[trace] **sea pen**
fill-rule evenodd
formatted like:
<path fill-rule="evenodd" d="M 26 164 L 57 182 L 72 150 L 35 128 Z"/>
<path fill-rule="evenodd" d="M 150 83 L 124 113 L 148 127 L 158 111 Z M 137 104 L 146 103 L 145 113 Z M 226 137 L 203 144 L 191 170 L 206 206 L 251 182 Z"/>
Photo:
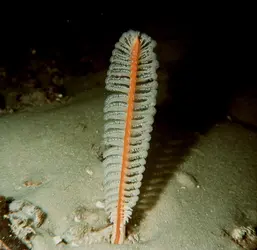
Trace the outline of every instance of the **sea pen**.
<path fill-rule="evenodd" d="M 158 87 L 156 70 L 158 66 L 155 53 L 153 51 L 156 44 L 149 36 L 136 31 L 131 30 L 124 33 L 116 44 L 110 60 L 111 63 L 107 74 L 106 83 L 106 89 L 112 93 L 106 98 L 104 108 L 104 142 L 105 148 L 103 156 L 105 203 L 105 209 L 113 226 L 111 242 L 114 244 L 121 244 L 124 242 L 126 225 L 132 215 L 133 208 L 136 204 L 140 192 L 139 190 L 143 176 L 144 171 L 151 137 L 152 125 L 154 121 L 157 87 Z"/>

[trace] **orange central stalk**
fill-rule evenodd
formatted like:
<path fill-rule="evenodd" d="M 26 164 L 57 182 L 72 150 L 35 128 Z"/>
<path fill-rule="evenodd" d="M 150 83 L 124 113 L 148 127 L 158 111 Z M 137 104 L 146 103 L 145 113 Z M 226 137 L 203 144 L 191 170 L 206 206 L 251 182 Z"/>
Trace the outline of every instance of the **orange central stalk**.
<path fill-rule="evenodd" d="M 120 230 L 125 226 L 123 222 L 124 216 L 124 192 L 125 180 L 128 164 L 129 149 L 131 130 L 131 125 L 133 117 L 134 103 L 135 94 L 137 79 L 138 62 L 140 50 L 140 42 L 138 36 L 135 40 L 132 50 L 131 57 L 131 66 L 130 81 L 130 85 L 128 97 L 128 105 L 126 121 L 125 130 L 124 141 L 123 154 L 121 174 L 120 178 L 119 193 L 117 210 L 116 229 L 116 233 L 115 237 L 114 244 L 119 244 L 120 242 L 121 233 Z"/>

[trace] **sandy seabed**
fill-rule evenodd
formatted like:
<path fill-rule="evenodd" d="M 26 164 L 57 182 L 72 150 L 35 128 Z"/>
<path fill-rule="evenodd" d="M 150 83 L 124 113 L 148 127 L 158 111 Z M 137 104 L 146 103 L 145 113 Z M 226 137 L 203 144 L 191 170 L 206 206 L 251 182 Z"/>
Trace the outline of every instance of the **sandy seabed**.
<path fill-rule="evenodd" d="M 215 126 L 205 135 L 199 135 L 193 143 L 186 142 L 178 136 L 167 137 L 169 128 L 165 127 L 154 136 L 150 165 L 144 176 L 143 190 L 159 189 L 152 199 L 148 211 L 141 211 L 142 219 L 136 222 L 140 236 L 140 243 L 130 245 L 116 246 L 104 243 L 78 247 L 74 248 L 70 245 L 62 245 L 56 246 L 53 240 L 53 235 L 61 235 L 69 228 L 73 211 L 80 206 L 94 207 L 97 201 L 103 201 L 103 172 L 99 155 L 103 129 L 103 107 L 105 95 L 102 88 L 96 88 L 78 96 L 71 104 L 54 107 L 49 106 L 38 108 L 33 111 L 12 114 L 0 117 L 0 194 L 11 198 L 26 200 L 38 206 L 47 214 L 47 218 L 32 241 L 34 250 L 75 249 L 93 249 L 98 250 L 105 249 L 200 250 L 218 250 L 241 249 L 230 238 L 224 235 L 224 230 L 230 231 L 237 226 L 257 222 L 257 157 L 256 153 L 257 145 L 257 134 L 237 125 L 226 123 Z M 159 165 L 163 181 L 157 186 L 153 179 L 153 173 Z M 23 184 L 29 180 L 43 182 L 40 186 L 30 187 Z"/>

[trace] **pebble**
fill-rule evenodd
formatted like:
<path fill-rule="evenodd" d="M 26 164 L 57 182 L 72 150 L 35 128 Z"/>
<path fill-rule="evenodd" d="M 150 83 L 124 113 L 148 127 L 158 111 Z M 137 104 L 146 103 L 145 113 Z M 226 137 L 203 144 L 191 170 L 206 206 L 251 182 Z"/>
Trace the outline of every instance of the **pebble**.
<path fill-rule="evenodd" d="M 87 167 L 86 171 L 88 175 L 92 176 L 93 175 L 93 171 L 88 168 Z"/>
<path fill-rule="evenodd" d="M 200 186 L 198 184 L 197 180 L 191 175 L 185 172 L 181 171 L 178 171 L 174 173 L 174 176 L 176 180 L 182 187 L 183 188 L 193 189 L 194 188 L 199 188 Z"/>
<path fill-rule="evenodd" d="M 98 201 L 96 203 L 96 207 L 99 208 L 103 209 L 105 206 L 104 202 Z"/>
<path fill-rule="evenodd" d="M 54 236 L 53 238 L 55 245 L 57 245 L 63 241 L 63 239 L 59 236 Z"/>

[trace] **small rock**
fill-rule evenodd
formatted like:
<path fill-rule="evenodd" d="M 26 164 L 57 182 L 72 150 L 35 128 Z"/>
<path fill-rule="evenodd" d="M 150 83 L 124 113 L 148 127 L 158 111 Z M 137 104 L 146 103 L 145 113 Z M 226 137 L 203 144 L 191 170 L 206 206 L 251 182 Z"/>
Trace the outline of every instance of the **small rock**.
<path fill-rule="evenodd" d="M 54 236 L 53 238 L 55 245 L 57 245 L 62 242 L 63 242 L 63 239 L 59 236 Z"/>
<path fill-rule="evenodd" d="M 88 175 L 92 176 L 93 175 L 93 171 L 88 168 L 87 167 L 86 171 Z"/>
<path fill-rule="evenodd" d="M 178 183 L 183 187 L 181 188 L 188 188 L 190 189 L 195 188 L 199 188 L 200 186 L 198 184 L 197 180 L 191 175 L 185 172 L 181 171 L 178 171 L 174 173 L 175 178 Z"/>
<path fill-rule="evenodd" d="M 103 209 L 105 206 L 105 204 L 103 202 L 99 201 L 96 202 L 96 207 L 99 208 Z"/>
<path fill-rule="evenodd" d="M 12 232 L 8 218 L 8 212 L 9 214 L 8 208 L 8 204 L 6 198 L 2 196 L 0 196 L 0 249 L 2 250 L 15 249 L 19 249 L 28 250 L 29 248 Z"/>
<path fill-rule="evenodd" d="M 232 231 L 231 236 L 232 240 L 238 244 L 238 245 L 244 249 L 252 250 L 256 250 L 257 246 L 257 236 L 255 228 L 252 226 L 250 226 L 246 227 L 243 226 L 236 228 Z"/>

